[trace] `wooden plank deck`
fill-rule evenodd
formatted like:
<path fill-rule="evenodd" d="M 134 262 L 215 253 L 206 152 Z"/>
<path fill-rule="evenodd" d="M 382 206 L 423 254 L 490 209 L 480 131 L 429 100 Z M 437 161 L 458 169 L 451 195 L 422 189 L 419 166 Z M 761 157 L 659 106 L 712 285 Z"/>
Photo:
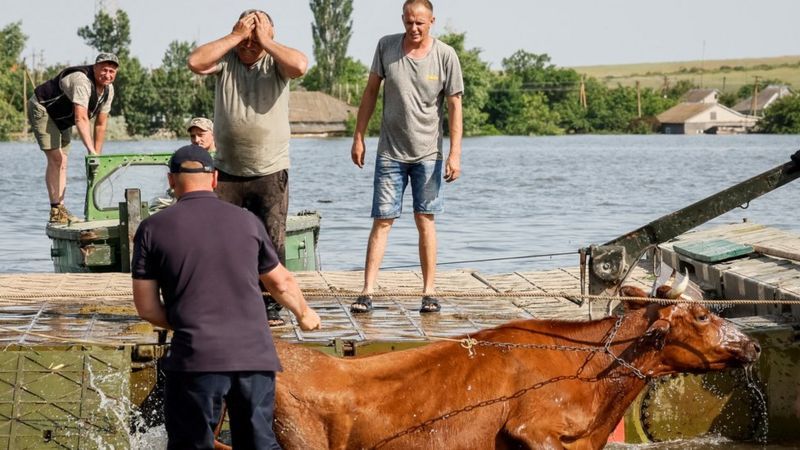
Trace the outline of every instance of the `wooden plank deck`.
<path fill-rule="evenodd" d="M 443 271 L 437 274 L 437 289 L 443 292 L 457 292 L 461 295 L 442 297 L 442 313 L 426 315 L 418 314 L 420 298 L 398 295 L 376 297 L 375 310 L 369 315 L 352 315 L 349 306 L 362 284 L 363 272 L 304 272 L 295 274 L 302 288 L 315 294 L 308 299 L 322 317 L 323 330 L 306 333 L 298 329 L 290 314 L 285 312 L 289 325 L 272 329 L 275 336 L 289 341 L 328 344 L 337 339 L 346 341 L 419 342 L 429 338 L 457 336 L 522 318 L 589 320 L 589 303 L 580 306 L 567 297 L 580 294 L 578 267 L 488 275 L 469 270 Z M 109 345 L 157 344 L 157 333 L 136 315 L 130 292 L 130 275 L 121 273 L 103 274 L 0 274 L 0 345 L 37 345 L 75 343 L 93 343 Z M 719 298 L 800 299 L 800 261 L 790 258 L 756 254 L 716 264 L 701 263 L 676 253 L 671 246 L 676 242 L 701 241 L 705 239 L 725 239 L 745 245 L 757 245 L 785 255 L 800 255 L 800 236 L 754 224 L 745 223 L 700 230 L 663 245 L 665 261 L 674 267 L 688 267 L 706 289 L 716 290 Z M 422 283 L 419 271 L 382 271 L 378 279 L 378 293 L 390 294 L 420 290 Z M 800 322 L 800 306 L 737 306 L 735 316 L 788 315 Z M 638 266 L 627 283 L 649 288 L 654 278 Z M 606 314 L 606 304 L 595 302 L 591 308 L 596 318 Z M 526 293 L 550 294 L 554 296 L 524 297 Z"/>
<path fill-rule="evenodd" d="M 800 300 L 800 238 L 798 234 L 750 223 L 740 223 L 714 227 L 684 234 L 675 240 L 660 246 L 664 251 L 664 260 L 673 267 L 686 268 L 696 276 L 704 287 L 715 292 L 719 298 L 753 299 Z M 708 241 L 716 239 L 725 239 L 739 244 L 753 246 L 758 251 L 748 256 L 717 263 L 704 263 L 680 254 L 673 249 L 674 244 Z M 734 308 L 729 314 L 736 316 L 765 315 L 765 314 L 790 316 L 793 321 L 800 321 L 800 306 L 795 305 L 789 306 L 777 304 L 773 306 L 740 305 Z"/>
<path fill-rule="evenodd" d="M 328 343 L 336 339 L 351 341 L 421 341 L 431 336 L 457 336 L 518 319 L 531 317 L 572 320 L 589 320 L 588 305 L 580 306 L 563 297 L 518 298 L 492 296 L 496 293 L 534 292 L 580 293 L 578 268 L 570 268 L 539 272 L 519 272 L 510 274 L 486 275 L 464 270 L 441 272 L 437 275 L 437 287 L 443 292 L 465 292 L 470 296 L 441 297 L 442 313 L 422 315 L 418 312 L 420 299 L 416 297 L 400 296 L 377 297 L 374 302 L 375 310 L 369 315 L 352 315 L 348 309 L 353 296 L 336 294 L 357 292 L 361 286 L 364 272 L 303 272 L 295 274 L 303 290 L 326 291 L 330 294 L 310 296 L 309 301 L 322 317 L 324 329 L 307 333 L 300 330 L 289 313 L 285 313 L 290 325 L 272 329 L 275 337 L 296 342 Z M 157 343 L 157 336 L 151 326 L 137 318 L 130 293 L 130 278 L 128 274 L 111 273 L 107 274 L 0 274 L 0 345 L 26 344 L 93 343 L 113 345 Z M 414 271 L 383 271 L 378 278 L 379 292 L 416 291 L 421 287 L 421 273 Z M 638 268 L 631 283 L 649 287 L 649 275 Z M 595 307 L 596 316 L 604 314 L 604 307 Z"/>

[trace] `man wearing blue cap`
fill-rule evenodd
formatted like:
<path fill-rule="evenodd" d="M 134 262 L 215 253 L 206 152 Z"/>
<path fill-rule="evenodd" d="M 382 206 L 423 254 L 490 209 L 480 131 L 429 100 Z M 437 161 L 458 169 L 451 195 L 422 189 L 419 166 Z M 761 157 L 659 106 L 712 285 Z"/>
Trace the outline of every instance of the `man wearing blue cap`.
<path fill-rule="evenodd" d="M 250 212 L 217 198 L 213 191 L 217 181 L 212 156 L 200 146 L 190 145 L 178 149 L 171 158 L 168 180 L 178 199 L 176 204 L 142 221 L 135 236 L 132 269 L 134 303 L 140 316 L 156 326 L 173 330 L 170 348 L 163 361 L 166 373 L 165 408 L 168 449 L 213 448 L 214 425 L 219 418 L 223 397 L 228 408 L 234 448 L 279 448 L 272 427 L 276 372 L 281 368 L 266 320 L 259 280 L 274 298 L 293 313 L 303 331 L 319 328 L 320 318 L 307 303 L 293 276 L 280 262 L 262 223 Z"/>
<path fill-rule="evenodd" d="M 72 126 L 76 126 L 79 135 L 89 154 L 101 154 L 104 141 L 107 121 L 114 95 L 113 83 L 117 73 L 119 61 L 116 55 L 109 53 L 99 53 L 93 65 L 69 67 L 53 78 L 36 87 L 28 105 L 28 119 L 35 137 L 47 160 L 45 179 L 51 207 L 49 223 L 68 223 L 78 220 L 66 208 L 63 202 L 66 188 L 67 160 Z M 95 117 L 93 129 L 90 122 Z"/>

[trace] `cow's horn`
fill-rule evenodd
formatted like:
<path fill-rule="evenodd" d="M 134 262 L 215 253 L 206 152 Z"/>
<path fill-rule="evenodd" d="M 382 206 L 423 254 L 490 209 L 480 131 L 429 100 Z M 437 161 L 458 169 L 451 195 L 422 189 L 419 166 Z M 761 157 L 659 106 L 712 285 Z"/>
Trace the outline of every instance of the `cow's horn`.
<path fill-rule="evenodd" d="M 671 299 L 675 299 L 680 298 L 685 291 L 689 284 L 689 280 L 688 271 L 686 271 L 683 276 L 683 278 L 678 285 L 672 287 L 666 296 Z"/>

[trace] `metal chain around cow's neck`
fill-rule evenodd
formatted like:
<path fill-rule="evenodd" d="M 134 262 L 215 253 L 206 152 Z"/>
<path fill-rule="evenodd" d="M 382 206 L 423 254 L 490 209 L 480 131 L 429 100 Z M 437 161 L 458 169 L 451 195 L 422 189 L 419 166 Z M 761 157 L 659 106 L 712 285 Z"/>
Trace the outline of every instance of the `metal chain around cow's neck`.
<path fill-rule="evenodd" d="M 611 348 L 614 338 L 621 327 L 624 320 L 625 315 L 619 315 L 614 326 L 609 331 L 606 339 L 602 346 L 575 346 L 552 344 L 522 344 L 518 343 L 477 340 L 468 336 L 460 341 L 461 346 L 467 349 L 471 358 L 475 354 L 472 348 L 477 345 L 489 347 L 496 347 L 507 350 L 518 349 L 530 349 L 595 353 L 601 351 L 609 355 L 614 361 L 627 368 L 637 377 L 644 380 L 648 377 L 636 367 L 622 358 L 614 354 Z"/>
<path fill-rule="evenodd" d="M 624 322 L 625 315 L 619 315 L 613 327 L 608 332 L 604 344 L 600 346 L 565 346 L 554 344 L 525 344 L 478 340 L 468 337 L 459 341 L 462 347 L 467 349 L 471 359 L 475 354 L 473 347 L 477 345 L 491 347 L 496 347 L 507 350 L 517 349 L 555 350 L 591 353 L 574 375 L 563 375 L 551 378 L 521 389 L 509 395 L 486 400 L 451 411 L 427 420 L 393 435 L 383 439 L 369 449 L 378 449 L 392 441 L 424 429 L 440 421 L 445 420 L 465 412 L 518 398 L 529 392 L 560 381 L 575 380 L 589 382 L 596 382 L 602 380 L 599 376 L 587 377 L 580 377 L 586 364 L 597 352 L 601 351 L 611 356 L 613 360 L 630 371 L 637 378 L 644 380 L 648 378 L 642 371 L 612 352 L 611 348 L 614 338 Z"/>

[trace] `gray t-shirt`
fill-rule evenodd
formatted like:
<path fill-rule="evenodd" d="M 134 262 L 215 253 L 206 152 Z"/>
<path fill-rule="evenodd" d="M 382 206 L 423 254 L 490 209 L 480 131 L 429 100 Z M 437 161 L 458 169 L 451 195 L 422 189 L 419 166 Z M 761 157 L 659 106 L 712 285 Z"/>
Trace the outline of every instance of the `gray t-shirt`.
<path fill-rule="evenodd" d="M 271 174 L 289 168 L 289 81 L 281 76 L 272 57 L 268 54 L 249 68 L 240 62 L 233 49 L 221 59 L 217 66 L 217 79 L 215 95 L 214 133 L 216 149 L 216 167 L 227 173 L 238 176 L 259 176 Z"/>
<path fill-rule="evenodd" d="M 74 72 L 61 79 L 59 83 L 60 87 L 66 96 L 75 104 L 88 108 L 89 103 L 93 86 L 91 82 L 83 72 Z M 112 84 L 107 87 L 109 94 L 107 100 L 101 106 L 99 113 L 109 114 L 114 95 L 114 89 Z M 102 95 L 97 96 L 102 98 Z"/>
<path fill-rule="evenodd" d="M 455 49 L 435 38 L 429 53 L 422 59 L 413 59 L 404 54 L 402 43 L 404 34 L 386 35 L 379 41 L 370 71 L 384 79 L 384 97 L 383 116 L 378 147 L 378 154 L 397 161 L 413 163 L 425 160 L 443 159 L 442 145 L 445 97 L 463 93 L 464 88 L 460 64 Z"/>

